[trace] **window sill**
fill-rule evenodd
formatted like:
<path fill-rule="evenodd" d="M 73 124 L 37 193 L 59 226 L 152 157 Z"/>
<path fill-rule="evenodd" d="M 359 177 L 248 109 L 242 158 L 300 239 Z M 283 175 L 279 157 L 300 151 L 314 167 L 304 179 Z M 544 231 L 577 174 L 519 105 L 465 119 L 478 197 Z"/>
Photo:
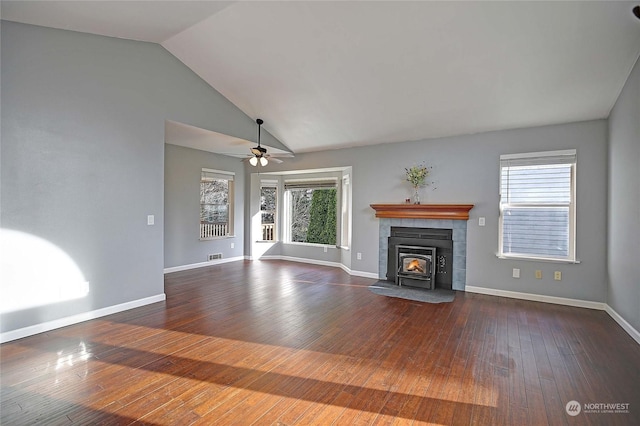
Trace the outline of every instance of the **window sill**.
<path fill-rule="evenodd" d="M 280 242 L 277 240 L 256 240 L 255 243 L 263 244 L 270 243 L 272 244 Z"/>
<path fill-rule="evenodd" d="M 284 244 L 288 245 L 303 246 L 313 247 L 324 248 L 324 247 L 331 248 L 339 248 L 335 245 L 323 244 L 312 243 L 294 242 L 285 242 Z"/>
<path fill-rule="evenodd" d="M 205 241 L 220 240 L 233 238 L 237 237 L 234 235 L 230 235 L 226 236 L 213 237 L 205 238 L 199 238 L 200 241 Z"/>
<path fill-rule="evenodd" d="M 511 256 L 507 255 L 495 254 L 499 259 L 512 260 L 519 260 L 541 262 L 555 263 L 570 264 L 578 264 L 582 262 L 579 260 L 561 259 L 538 257 Z"/>

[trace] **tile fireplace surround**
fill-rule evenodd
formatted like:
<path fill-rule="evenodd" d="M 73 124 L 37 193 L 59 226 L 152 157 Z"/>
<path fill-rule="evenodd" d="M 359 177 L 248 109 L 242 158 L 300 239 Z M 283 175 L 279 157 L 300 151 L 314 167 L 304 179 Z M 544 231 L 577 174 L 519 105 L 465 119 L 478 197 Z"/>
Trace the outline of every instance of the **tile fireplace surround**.
<path fill-rule="evenodd" d="M 371 207 L 376 211 L 376 215 L 379 219 L 379 270 L 378 275 L 380 280 L 386 280 L 387 264 L 388 239 L 390 235 L 391 226 L 427 228 L 446 229 L 452 229 L 453 248 L 452 285 L 453 290 L 464 290 L 466 282 L 466 262 L 467 224 L 469 212 L 474 205 L 468 204 L 372 204 Z"/>

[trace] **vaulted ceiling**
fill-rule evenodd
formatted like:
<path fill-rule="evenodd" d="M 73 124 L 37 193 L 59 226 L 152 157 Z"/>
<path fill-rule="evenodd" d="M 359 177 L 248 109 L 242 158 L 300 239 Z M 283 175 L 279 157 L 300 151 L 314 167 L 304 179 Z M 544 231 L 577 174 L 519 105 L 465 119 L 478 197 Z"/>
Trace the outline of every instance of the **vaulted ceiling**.
<path fill-rule="evenodd" d="M 184 1 L 2 1 L 2 19 L 103 35 L 159 43 L 252 118 L 265 119 L 264 128 L 295 152 L 404 141 L 594 119 L 607 118 L 640 52 L 640 21 L 630 12 L 639 2 L 606 1 L 516 2 L 273 1 L 250 2 Z"/>

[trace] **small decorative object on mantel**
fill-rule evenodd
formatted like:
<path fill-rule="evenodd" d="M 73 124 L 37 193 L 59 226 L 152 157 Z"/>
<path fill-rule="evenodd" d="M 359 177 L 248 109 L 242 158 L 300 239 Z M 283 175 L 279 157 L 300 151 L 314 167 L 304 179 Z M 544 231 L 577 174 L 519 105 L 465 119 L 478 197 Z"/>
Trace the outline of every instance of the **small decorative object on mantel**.
<path fill-rule="evenodd" d="M 406 174 L 406 179 L 412 186 L 414 191 L 413 196 L 414 204 L 420 204 L 419 188 L 427 185 L 426 179 L 429 174 L 429 168 L 423 164 L 419 164 L 410 168 L 405 168 Z"/>

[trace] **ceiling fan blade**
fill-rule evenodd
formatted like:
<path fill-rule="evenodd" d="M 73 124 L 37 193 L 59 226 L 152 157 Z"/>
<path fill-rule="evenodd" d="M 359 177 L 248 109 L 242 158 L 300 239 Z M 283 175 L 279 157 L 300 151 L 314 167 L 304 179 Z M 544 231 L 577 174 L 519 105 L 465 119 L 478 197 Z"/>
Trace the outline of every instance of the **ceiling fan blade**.
<path fill-rule="evenodd" d="M 251 152 L 256 156 L 261 156 L 265 154 L 266 154 L 267 150 L 264 148 L 260 146 L 258 146 L 250 149 Z"/>

